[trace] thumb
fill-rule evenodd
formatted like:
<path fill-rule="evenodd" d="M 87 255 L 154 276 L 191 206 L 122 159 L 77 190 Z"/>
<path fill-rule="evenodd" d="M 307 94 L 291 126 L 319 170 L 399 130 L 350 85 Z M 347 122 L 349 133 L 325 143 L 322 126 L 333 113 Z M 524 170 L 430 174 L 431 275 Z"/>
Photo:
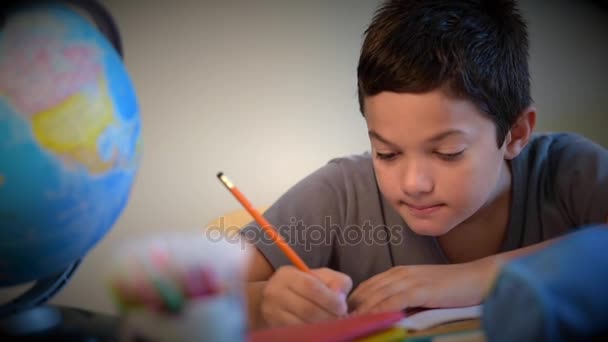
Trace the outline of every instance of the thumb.
<path fill-rule="evenodd" d="M 322 268 L 311 271 L 327 286 L 327 287 L 336 292 L 339 293 L 345 297 L 349 293 L 352 288 L 352 281 L 350 277 L 346 274 L 335 271 L 328 268 Z"/>

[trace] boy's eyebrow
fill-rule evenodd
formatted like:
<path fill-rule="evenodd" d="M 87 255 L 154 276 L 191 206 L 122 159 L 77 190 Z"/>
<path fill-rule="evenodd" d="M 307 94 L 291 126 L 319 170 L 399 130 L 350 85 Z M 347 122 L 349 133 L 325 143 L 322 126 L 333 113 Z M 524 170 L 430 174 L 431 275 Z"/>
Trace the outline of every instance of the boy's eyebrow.
<path fill-rule="evenodd" d="M 437 134 L 428 139 L 427 138 L 427 142 L 436 142 L 446 138 L 453 135 L 467 135 L 464 131 L 456 129 L 451 129 Z M 390 141 L 383 137 L 378 133 L 370 129 L 368 132 L 370 139 L 375 139 L 381 142 L 396 148 L 398 145 Z"/>
<path fill-rule="evenodd" d="M 428 139 L 426 140 L 429 142 L 436 142 L 446 138 L 452 135 L 467 135 L 464 131 L 456 129 L 449 129 L 449 130 L 439 133 Z"/>
<path fill-rule="evenodd" d="M 389 145 L 392 147 L 396 148 L 398 147 L 397 144 L 391 142 L 385 138 L 383 137 L 378 133 L 372 130 L 369 130 L 368 133 L 368 137 L 369 135 L 370 139 L 375 139 L 387 145 Z"/>

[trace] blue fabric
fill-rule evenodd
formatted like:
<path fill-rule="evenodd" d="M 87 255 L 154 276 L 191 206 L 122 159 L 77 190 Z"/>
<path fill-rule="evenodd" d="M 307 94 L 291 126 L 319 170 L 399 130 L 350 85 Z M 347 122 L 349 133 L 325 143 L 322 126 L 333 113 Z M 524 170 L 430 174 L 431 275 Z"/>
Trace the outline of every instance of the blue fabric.
<path fill-rule="evenodd" d="M 489 341 L 578 341 L 594 339 L 608 336 L 608 225 L 597 225 L 582 228 L 541 251 L 506 264 L 499 273 L 495 285 L 483 304 L 482 325 Z"/>

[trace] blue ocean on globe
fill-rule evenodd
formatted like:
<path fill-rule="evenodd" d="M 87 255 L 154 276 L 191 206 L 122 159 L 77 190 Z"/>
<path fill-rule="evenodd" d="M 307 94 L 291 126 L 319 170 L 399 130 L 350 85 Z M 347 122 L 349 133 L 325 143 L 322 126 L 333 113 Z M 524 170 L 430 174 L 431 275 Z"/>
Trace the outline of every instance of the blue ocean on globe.
<path fill-rule="evenodd" d="M 141 139 L 139 109 L 134 89 L 121 58 L 106 39 L 89 20 L 65 5 L 47 5 L 23 8 L 9 16 L 0 33 L 0 287 L 11 286 L 43 278 L 61 271 L 84 256 L 114 226 L 129 198 L 141 156 Z"/>

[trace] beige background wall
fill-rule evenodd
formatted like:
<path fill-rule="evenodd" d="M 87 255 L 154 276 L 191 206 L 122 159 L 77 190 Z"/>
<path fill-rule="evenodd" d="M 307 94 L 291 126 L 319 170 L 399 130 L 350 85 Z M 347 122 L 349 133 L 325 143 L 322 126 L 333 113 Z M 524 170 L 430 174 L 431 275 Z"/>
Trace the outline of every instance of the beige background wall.
<path fill-rule="evenodd" d="M 127 65 L 138 92 L 143 123 L 144 151 L 142 166 L 128 207 L 110 234 L 92 251 L 68 286 L 55 298 L 53 302 L 107 312 L 115 311 L 106 294 L 101 271 L 119 243 L 151 233 L 197 229 L 220 214 L 239 207 L 214 176 L 219 171 L 225 171 L 256 204 L 269 204 L 290 186 L 334 156 L 363 152 L 368 148 L 364 122 L 357 110 L 355 72 L 362 33 L 378 2 L 361 0 L 337 1 L 236 0 L 224 1 L 132 1 L 105 0 L 116 18 L 123 34 Z M 524 15 L 531 21 L 533 92 L 539 111 L 539 130 L 568 130 L 580 132 L 608 146 L 608 99 L 605 83 L 608 79 L 608 12 L 598 12 L 594 5 L 585 1 L 565 0 L 548 2 L 530 0 L 523 3 Z"/>

